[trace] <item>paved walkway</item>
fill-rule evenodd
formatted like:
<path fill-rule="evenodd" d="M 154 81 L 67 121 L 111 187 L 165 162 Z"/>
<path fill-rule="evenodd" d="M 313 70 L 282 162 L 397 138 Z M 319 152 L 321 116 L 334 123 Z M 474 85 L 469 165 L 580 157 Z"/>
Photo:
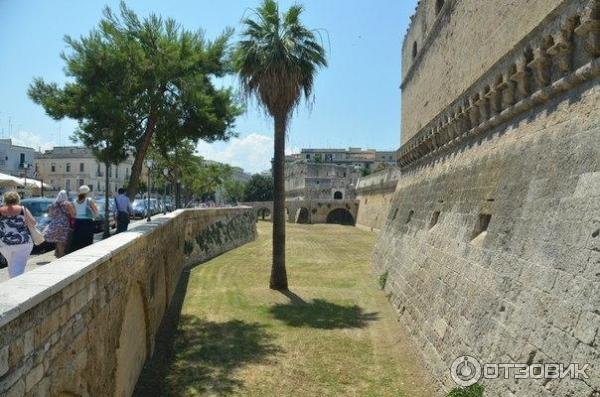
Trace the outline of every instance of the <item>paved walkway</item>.
<path fill-rule="evenodd" d="M 42 266 L 45 266 L 57 258 L 54 256 L 54 250 L 40 254 L 31 255 L 27 263 L 25 271 L 27 272 L 33 270 Z M 0 270 L 0 283 L 1 283 L 9 279 L 8 271 L 5 267 Z M 147 222 L 143 219 L 140 220 L 132 221 L 129 226 L 131 228 L 137 224 Z M 94 236 L 94 242 L 100 241 L 102 238 L 102 233 L 96 233 Z M 114 234 L 114 228 L 111 232 Z"/>

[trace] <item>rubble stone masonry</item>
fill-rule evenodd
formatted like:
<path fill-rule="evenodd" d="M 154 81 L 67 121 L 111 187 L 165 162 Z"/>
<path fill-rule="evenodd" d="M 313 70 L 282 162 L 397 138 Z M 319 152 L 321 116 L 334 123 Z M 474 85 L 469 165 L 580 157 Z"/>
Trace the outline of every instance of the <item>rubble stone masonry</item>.
<path fill-rule="evenodd" d="M 70 397 L 130 396 L 145 361 L 154 351 L 154 339 L 166 309 L 173 295 L 181 273 L 187 266 L 197 264 L 256 238 L 256 216 L 250 208 L 219 209 L 179 210 L 142 225 L 59 259 L 41 268 L 0 284 L 0 395 L 7 397 L 39 396 Z"/>

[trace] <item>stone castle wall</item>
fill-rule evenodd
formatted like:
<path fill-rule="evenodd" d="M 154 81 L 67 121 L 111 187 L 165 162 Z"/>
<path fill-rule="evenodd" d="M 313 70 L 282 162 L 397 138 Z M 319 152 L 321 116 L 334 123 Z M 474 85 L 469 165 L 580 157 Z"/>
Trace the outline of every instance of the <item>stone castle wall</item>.
<path fill-rule="evenodd" d="M 394 195 L 395 190 L 400 173 L 399 168 L 390 168 L 385 170 L 363 177 L 358 180 L 356 190 L 359 203 L 356 226 L 371 231 L 380 231 L 383 227 L 389 211 L 389 206 Z"/>
<path fill-rule="evenodd" d="M 564 0 L 527 0 L 511 1 L 445 0 L 441 9 L 436 14 L 436 7 L 439 0 L 421 0 L 403 45 L 403 59 L 402 143 L 405 143 L 488 70 L 518 44 L 523 37 L 538 26 L 551 10 L 557 7 Z M 418 54 L 413 59 L 413 47 L 416 42 Z"/>
<path fill-rule="evenodd" d="M 92 397 L 105 396 L 130 397 L 144 363 L 154 350 L 154 339 L 166 309 L 170 302 L 182 271 L 186 266 L 199 263 L 254 239 L 256 235 L 256 216 L 250 208 L 180 210 L 164 216 L 59 259 L 41 268 L 0 284 L 0 395 L 8 397 L 50 396 Z"/>
<path fill-rule="evenodd" d="M 397 152 L 402 173 L 374 254 L 376 275 L 387 275 L 385 289 L 403 324 L 407 326 L 443 391 L 456 386 L 449 374 L 454 359 L 466 353 L 486 363 L 590 363 L 592 378 L 585 380 L 484 380 L 488 396 L 593 396 L 600 391 L 600 297 L 600 220 L 600 80 L 600 0 L 579 0 L 545 3 L 546 18 L 525 35 L 522 29 L 508 52 L 490 52 L 478 39 L 463 41 L 457 32 L 435 40 L 445 40 L 452 49 L 461 44 L 479 58 L 495 57 L 494 62 L 468 85 L 462 78 L 461 61 L 470 70 L 469 57 L 460 52 L 448 53 L 448 64 L 426 66 L 424 60 L 414 72 L 432 79 L 462 81 L 463 89 L 438 88 L 446 95 L 455 95 L 435 113 L 420 112 L 423 128 L 416 128 L 415 120 L 403 120 L 405 130 L 416 132 Z M 469 18 L 461 14 L 461 6 L 473 3 L 467 0 L 446 5 L 451 26 L 468 25 L 468 20 L 487 17 L 479 14 L 492 2 L 482 2 Z M 422 83 L 403 90 L 403 104 L 413 95 L 438 95 L 422 76 Z M 507 7 L 520 5 L 524 13 L 530 5 L 538 16 L 538 1 L 497 1 Z M 513 17 L 506 13 L 496 23 L 499 29 Z"/>

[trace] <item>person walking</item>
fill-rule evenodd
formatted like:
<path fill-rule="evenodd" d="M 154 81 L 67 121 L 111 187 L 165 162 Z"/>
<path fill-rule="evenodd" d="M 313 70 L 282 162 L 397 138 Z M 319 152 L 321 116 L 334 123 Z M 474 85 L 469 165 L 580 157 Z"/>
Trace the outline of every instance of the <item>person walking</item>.
<path fill-rule="evenodd" d="M 94 220 L 98 215 L 98 210 L 96 205 L 92 199 L 86 196 L 90 191 L 90 187 L 83 185 L 79 188 L 77 198 L 74 204 L 75 212 L 75 223 L 69 252 L 72 252 L 93 244 L 94 224 Z"/>
<path fill-rule="evenodd" d="M 48 208 L 48 216 L 52 219 L 43 232 L 45 240 L 52 243 L 55 243 L 56 247 L 55 256 L 59 258 L 65 255 L 66 250 L 71 231 L 71 226 L 70 219 L 75 217 L 75 207 L 68 200 L 68 196 L 65 190 L 61 190 L 58 194 L 54 203 Z"/>
<path fill-rule="evenodd" d="M 13 278 L 24 273 L 26 264 L 33 247 L 33 242 L 28 228 L 36 225 L 36 221 L 28 210 L 24 207 L 20 205 L 20 197 L 18 193 L 14 191 L 10 191 L 5 193 L 3 197 L 4 203 L 0 208 L 0 252 L 7 262 L 8 266 L 9 277 Z"/>
<path fill-rule="evenodd" d="M 133 209 L 129 197 L 124 193 L 126 192 L 124 188 L 118 188 L 118 194 L 115 198 L 115 204 L 117 212 L 117 227 L 116 234 L 127 230 L 130 221 L 130 217 L 133 213 Z"/>

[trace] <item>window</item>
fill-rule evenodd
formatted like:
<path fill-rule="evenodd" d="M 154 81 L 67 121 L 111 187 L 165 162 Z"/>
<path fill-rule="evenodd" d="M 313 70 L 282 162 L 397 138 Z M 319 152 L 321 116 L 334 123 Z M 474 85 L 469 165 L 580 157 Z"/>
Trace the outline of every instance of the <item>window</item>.
<path fill-rule="evenodd" d="M 83 186 L 85 184 L 83 179 L 79 179 L 79 186 Z"/>
<path fill-rule="evenodd" d="M 24 153 L 20 153 L 20 164 L 22 167 L 25 162 L 25 155 Z"/>
<path fill-rule="evenodd" d="M 414 210 L 410 210 L 409 212 L 405 223 L 407 224 L 410 223 L 414 214 Z"/>
<path fill-rule="evenodd" d="M 438 222 L 440 213 L 440 211 L 435 211 L 432 215 L 430 222 L 429 229 L 433 228 Z"/>
<path fill-rule="evenodd" d="M 108 174 L 109 178 L 112 177 L 112 167 L 110 166 L 107 167 L 108 171 Z"/>
<path fill-rule="evenodd" d="M 412 58 L 415 59 L 418 53 L 418 46 L 416 40 L 413 44 L 412 53 Z"/>
<path fill-rule="evenodd" d="M 118 178 L 119 177 L 118 173 L 119 175 L 118 170 L 118 165 L 115 165 L 115 178 Z"/>
<path fill-rule="evenodd" d="M 343 197 L 343 195 L 341 191 L 336 191 L 334 194 L 334 199 L 339 200 L 341 200 Z"/>
<path fill-rule="evenodd" d="M 54 172 L 52 173 L 56 172 L 56 167 L 54 163 L 51 163 L 51 172 Z"/>
<path fill-rule="evenodd" d="M 129 169 L 127 166 L 125 169 L 125 178 L 128 178 L 129 176 Z"/>
<path fill-rule="evenodd" d="M 65 187 L 67 191 L 71 190 L 71 183 L 70 179 L 66 179 L 65 183 Z"/>
<path fill-rule="evenodd" d="M 70 172 L 71 171 L 71 167 L 70 163 L 66 163 L 66 172 Z"/>
<path fill-rule="evenodd" d="M 438 14 L 441 10 L 443 7 L 445 3 L 445 0 L 436 0 L 436 14 Z"/>
<path fill-rule="evenodd" d="M 479 214 L 478 220 L 473 231 L 472 235 L 472 239 L 476 238 L 480 235 L 485 232 L 487 232 L 491 219 L 491 214 L 486 214 L 482 213 L 484 214 Z"/>
<path fill-rule="evenodd" d="M 84 172 L 84 163 L 80 163 L 79 170 L 80 172 Z"/>

